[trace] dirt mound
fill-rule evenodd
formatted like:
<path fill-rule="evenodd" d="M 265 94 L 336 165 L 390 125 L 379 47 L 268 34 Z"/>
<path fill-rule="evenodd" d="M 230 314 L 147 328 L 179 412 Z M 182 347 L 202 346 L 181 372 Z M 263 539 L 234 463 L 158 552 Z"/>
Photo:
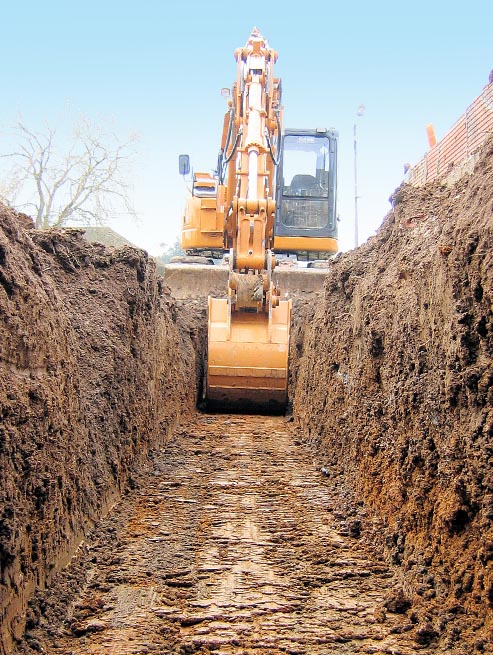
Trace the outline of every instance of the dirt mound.
<path fill-rule="evenodd" d="M 465 644 L 490 652 L 493 635 L 493 466 L 493 310 L 493 141 L 488 142 L 473 174 L 460 180 L 452 187 L 436 184 L 419 189 L 403 185 L 392 195 L 392 208 L 377 236 L 358 250 L 335 258 L 327 277 L 324 296 L 312 320 L 294 332 L 293 357 L 299 356 L 294 411 L 299 426 L 325 453 L 329 474 L 335 478 L 342 476 L 351 483 L 354 495 L 370 509 L 389 557 L 402 568 L 403 585 L 412 603 L 407 611 L 415 625 L 417 644 L 433 644 L 438 651 L 451 652 Z"/>
<path fill-rule="evenodd" d="M 195 403 L 195 356 L 189 331 L 179 329 L 176 307 L 144 251 L 127 247 L 111 249 L 84 241 L 81 230 L 35 232 L 28 218 L 1 207 L 0 212 L 0 448 L 0 609 L 2 649 L 10 647 L 12 636 L 20 636 L 24 626 L 23 612 L 34 589 L 49 583 L 57 569 L 67 562 L 87 530 L 106 512 L 128 483 L 133 469 L 144 460 L 149 450 L 165 441 L 176 424 L 178 415 Z"/>

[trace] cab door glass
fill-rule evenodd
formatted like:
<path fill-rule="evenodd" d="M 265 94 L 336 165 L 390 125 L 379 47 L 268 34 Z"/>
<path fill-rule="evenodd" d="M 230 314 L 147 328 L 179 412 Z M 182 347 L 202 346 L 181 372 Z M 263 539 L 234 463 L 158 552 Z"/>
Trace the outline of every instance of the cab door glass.
<path fill-rule="evenodd" d="M 325 137 L 320 137 L 296 135 L 286 135 L 284 141 L 283 164 L 283 184 L 282 193 L 284 197 L 327 198 L 329 189 L 329 139 Z"/>

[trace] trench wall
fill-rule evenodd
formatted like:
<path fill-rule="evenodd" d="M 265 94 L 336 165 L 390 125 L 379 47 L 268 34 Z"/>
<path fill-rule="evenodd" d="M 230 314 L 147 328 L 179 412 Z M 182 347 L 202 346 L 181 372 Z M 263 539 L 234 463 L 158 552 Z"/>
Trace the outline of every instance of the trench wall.
<path fill-rule="evenodd" d="M 60 567 L 67 563 L 86 533 L 132 482 L 132 470 L 144 461 L 149 450 L 167 441 L 178 419 L 195 401 L 195 372 L 194 335 L 180 326 L 174 302 L 158 277 L 145 252 L 133 248 L 109 249 L 85 241 L 78 230 L 35 232 L 28 218 L 1 207 L 0 228 L 0 588 L 1 654 L 11 651 L 14 639 L 22 634 L 26 623 L 26 606 L 34 590 L 48 584 Z"/>
<path fill-rule="evenodd" d="M 488 142 L 473 173 L 451 187 L 436 183 L 417 189 L 406 184 L 393 193 L 393 207 L 377 236 L 356 251 L 340 255 L 332 262 L 318 307 L 310 309 L 310 319 L 295 330 L 293 343 L 296 381 L 294 407 L 295 421 L 310 441 L 322 449 L 330 476 L 346 481 L 356 499 L 365 506 L 388 556 L 401 568 L 404 587 L 411 602 L 410 619 L 426 623 L 431 640 L 447 633 L 447 623 L 455 621 L 449 644 L 477 643 L 480 651 L 492 639 L 493 574 L 493 141 Z M 461 631 L 461 616 L 468 618 Z"/>

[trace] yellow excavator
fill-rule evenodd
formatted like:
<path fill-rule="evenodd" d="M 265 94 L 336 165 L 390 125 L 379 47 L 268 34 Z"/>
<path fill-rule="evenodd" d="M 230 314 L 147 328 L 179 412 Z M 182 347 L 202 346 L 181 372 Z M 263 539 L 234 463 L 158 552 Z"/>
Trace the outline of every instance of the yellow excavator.
<path fill-rule="evenodd" d="M 255 27 L 244 47 L 236 50 L 237 78 L 231 90 L 222 90 L 228 99 L 217 166 L 213 174 L 198 171 L 193 174 L 192 192 L 185 209 L 182 228 L 182 249 L 196 261 L 226 261 L 227 265 L 208 267 L 220 271 L 226 287 L 226 298 L 208 297 L 208 346 L 205 396 L 209 406 L 222 408 L 230 406 L 283 411 L 287 403 L 288 359 L 291 312 L 291 299 L 282 298 L 276 268 L 279 256 L 285 261 L 304 261 L 308 267 L 315 261 L 325 260 L 337 252 L 336 190 L 337 134 L 334 130 L 282 130 L 281 80 L 273 75 L 277 54 Z M 179 166 L 181 175 L 190 175 L 189 155 L 180 155 Z M 191 263 L 187 268 L 208 283 L 210 276 L 196 270 Z M 295 275 L 295 270 L 284 265 L 286 277 Z M 299 284 L 309 283 L 305 267 L 304 278 Z"/>

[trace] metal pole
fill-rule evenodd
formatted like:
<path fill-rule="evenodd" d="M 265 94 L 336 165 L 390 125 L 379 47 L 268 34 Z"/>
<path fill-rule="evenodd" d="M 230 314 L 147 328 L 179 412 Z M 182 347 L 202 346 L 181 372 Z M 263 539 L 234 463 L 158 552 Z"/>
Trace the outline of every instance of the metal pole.
<path fill-rule="evenodd" d="M 357 164 L 357 123 L 356 119 L 353 126 L 354 148 L 354 240 L 355 248 L 357 248 L 359 244 L 358 223 L 358 187 Z M 365 105 L 361 104 L 358 108 L 356 114 L 357 117 L 361 117 L 364 113 L 365 109 Z"/>
<path fill-rule="evenodd" d="M 353 126 L 354 148 L 354 247 L 357 248 L 359 244 L 358 227 L 358 201 L 357 178 L 357 127 L 355 122 Z"/>

